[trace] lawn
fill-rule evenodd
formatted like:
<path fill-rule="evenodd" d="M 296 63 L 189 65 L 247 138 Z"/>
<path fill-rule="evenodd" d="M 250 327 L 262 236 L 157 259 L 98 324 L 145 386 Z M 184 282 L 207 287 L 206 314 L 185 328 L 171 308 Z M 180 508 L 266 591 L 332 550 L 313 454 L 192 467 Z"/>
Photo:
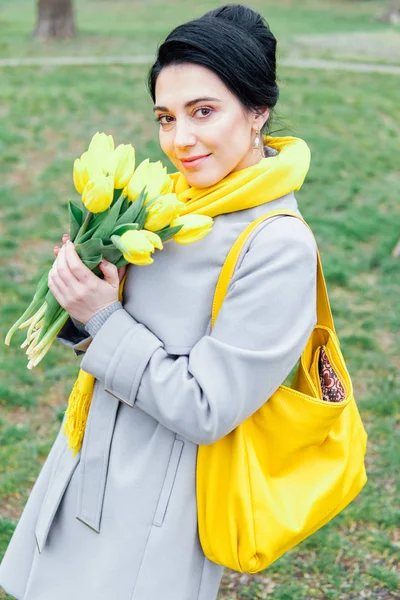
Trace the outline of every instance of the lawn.
<path fill-rule="evenodd" d="M 399 416 L 400 412 L 400 357 L 399 322 L 400 259 L 390 255 L 400 235 L 398 144 L 400 128 L 399 78 L 373 74 L 311 71 L 280 68 L 281 97 L 274 127 L 278 134 L 302 136 L 312 149 L 312 166 L 304 187 L 297 195 L 300 208 L 314 232 L 319 245 L 337 330 L 354 384 L 356 397 L 369 434 L 367 465 L 369 480 L 361 495 L 334 520 L 256 577 L 225 570 L 219 600 L 399 599 L 400 508 L 398 504 L 400 476 Z M 0 95 L 0 229 L 0 274 L 3 286 L 0 323 L 2 338 L 30 300 L 39 272 L 53 261 L 52 249 L 67 228 L 67 200 L 73 193 L 71 166 L 97 128 L 113 134 L 117 142 L 132 142 L 138 149 L 138 158 L 164 159 L 159 147 L 151 102 L 144 87 L 147 66 L 125 66 L 1 69 Z M 33 484 L 56 435 L 80 361 L 58 343 L 34 372 L 27 371 L 25 356 L 17 344 L 23 334 L 1 353 L 0 436 L 0 557 L 4 551 Z M 131 13 L 136 35 L 122 18 L 128 2 L 115 2 L 108 22 L 105 17 L 112 3 L 90 1 L 79 7 L 81 37 L 76 47 L 71 42 L 43 47 L 26 40 L 33 16 L 19 9 L 28 2 L 3 0 L 0 12 L 1 56 L 41 54 L 100 53 L 154 53 L 156 41 L 178 22 L 191 16 L 188 6 L 168 3 L 167 7 L 152 1 L 131 3 Z M 309 1 L 294 5 L 290 22 L 285 18 L 290 2 L 270 2 L 271 27 L 288 38 L 295 33 L 346 31 L 380 28 L 368 19 L 377 2 L 329 3 L 323 8 Z M 192 10 L 198 15 L 215 5 L 209 1 Z M 354 4 L 360 7 L 357 21 Z M 2 22 L 10 25 L 4 33 Z M 103 7 L 94 13 L 94 5 Z"/>
<path fill-rule="evenodd" d="M 42 44 L 31 39 L 36 17 L 35 2 L 26 0 L 2 0 L 0 7 L 0 57 L 65 56 L 109 55 L 113 56 L 130 55 L 153 55 L 157 45 L 171 29 L 184 21 L 201 16 L 204 12 L 226 2 L 206 0 L 197 3 L 190 2 L 151 0 L 75 0 L 79 36 L 72 41 Z M 297 43 L 296 36 L 321 35 L 328 34 L 328 39 L 335 33 L 347 34 L 368 32 L 376 34 L 388 33 L 399 38 L 397 28 L 379 22 L 374 17 L 380 14 L 387 0 L 299 0 L 253 0 L 247 4 L 260 11 L 270 24 L 273 32 L 279 40 L 279 51 L 282 56 L 291 52 L 307 54 L 307 45 L 302 38 Z M 335 48 L 321 46 L 317 48 L 313 38 L 311 50 L 314 56 L 318 53 L 324 56 L 327 51 L 335 58 Z M 361 47 L 359 60 L 374 60 L 374 53 L 368 52 L 368 44 Z M 342 43 L 337 45 L 338 57 L 345 50 Z M 350 54 L 355 59 L 356 48 Z M 393 60 L 393 51 L 388 60 Z"/>

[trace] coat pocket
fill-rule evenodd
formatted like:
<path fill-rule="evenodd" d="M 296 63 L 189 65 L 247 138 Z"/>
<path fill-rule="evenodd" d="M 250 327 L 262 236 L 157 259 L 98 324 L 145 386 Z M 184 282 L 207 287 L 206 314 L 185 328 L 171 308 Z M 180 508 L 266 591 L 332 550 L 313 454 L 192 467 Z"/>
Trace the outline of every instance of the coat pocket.
<path fill-rule="evenodd" d="M 172 491 L 177 471 L 179 464 L 184 443 L 182 440 L 175 439 L 172 449 L 166 472 L 159 499 L 153 520 L 153 525 L 157 526 L 161 526 L 164 520 L 169 501 Z"/>

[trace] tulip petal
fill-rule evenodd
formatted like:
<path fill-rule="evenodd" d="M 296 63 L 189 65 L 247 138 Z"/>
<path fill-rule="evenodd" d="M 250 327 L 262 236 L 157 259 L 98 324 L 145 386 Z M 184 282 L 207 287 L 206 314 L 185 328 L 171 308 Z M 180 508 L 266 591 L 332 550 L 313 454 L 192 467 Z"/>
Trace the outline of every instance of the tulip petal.
<path fill-rule="evenodd" d="M 90 180 L 86 186 L 82 195 L 82 202 L 89 211 L 93 213 L 97 213 L 105 211 L 111 204 L 113 200 L 114 190 L 114 179 L 113 175 L 105 177 L 105 175 L 94 180 Z"/>
<path fill-rule="evenodd" d="M 176 243 L 183 244 L 189 244 L 199 240 L 209 233 L 212 228 L 213 222 L 213 218 L 203 215 L 189 215 L 182 216 L 177 218 L 171 223 L 171 227 L 182 225 L 182 227 L 180 231 L 172 237 Z"/>

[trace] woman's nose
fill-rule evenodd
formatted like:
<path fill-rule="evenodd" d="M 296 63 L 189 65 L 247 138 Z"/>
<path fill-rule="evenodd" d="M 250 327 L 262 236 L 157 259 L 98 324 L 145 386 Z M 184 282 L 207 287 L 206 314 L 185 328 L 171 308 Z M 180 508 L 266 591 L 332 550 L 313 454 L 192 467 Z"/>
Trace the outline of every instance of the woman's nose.
<path fill-rule="evenodd" d="M 176 122 L 175 131 L 174 143 L 175 147 L 181 149 L 189 146 L 193 146 L 196 142 L 196 138 L 193 132 L 188 124 L 184 122 L 179 122 L 181 123 Z"/>

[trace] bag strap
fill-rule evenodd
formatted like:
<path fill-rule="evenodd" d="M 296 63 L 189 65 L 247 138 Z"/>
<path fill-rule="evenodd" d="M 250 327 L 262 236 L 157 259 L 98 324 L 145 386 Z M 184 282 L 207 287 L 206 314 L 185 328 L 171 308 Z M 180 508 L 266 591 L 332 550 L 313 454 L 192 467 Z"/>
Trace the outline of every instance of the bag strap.
<path fill-rule="evenodd" d="M 230 281 L 233 274 L 241 251 L 247 239 L 253 230 L 262 222 L 274 216 L 282 215 L 293 216 L 299 219 L 312 231 L 308 224 L 296 213 L 288 209 L 277 209 L 263 215 L 250 224 L 241 234 L 235 242 L 228 254 L 221 271 L 215 291 L 212 309 L 212 327 L 214 326 L 217 316 L 227 292 Z M 335 331 L 331 309 L 319 251 L 317 246 L 317 324 L 327 327 L 333 331 Z"/>

